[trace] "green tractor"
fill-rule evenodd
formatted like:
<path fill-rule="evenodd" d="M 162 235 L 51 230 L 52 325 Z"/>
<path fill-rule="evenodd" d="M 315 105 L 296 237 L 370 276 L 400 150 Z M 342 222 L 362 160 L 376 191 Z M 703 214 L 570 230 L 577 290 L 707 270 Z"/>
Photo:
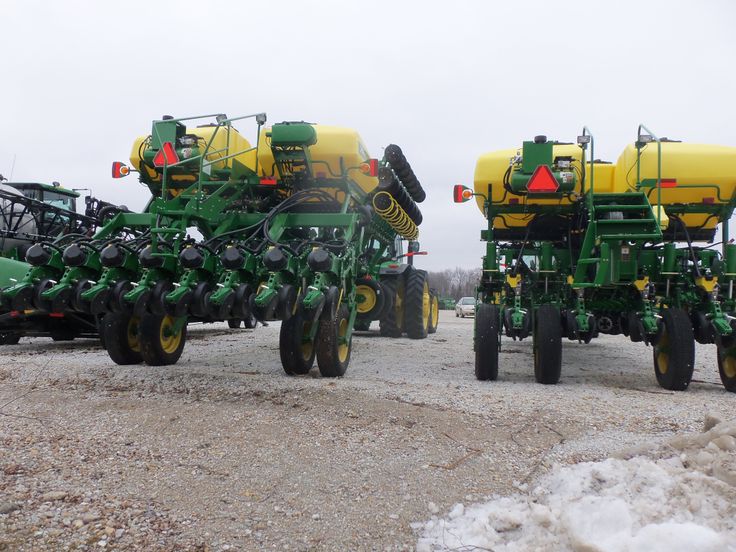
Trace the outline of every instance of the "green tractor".
<path fill-rule="evenodd" d="M 628 145 L 615 164 L 594 159 L 594 139 L 586 127 L 575 144 L 548 141 L 544 135 L 523 143 L 522 148 L 489 153 L 477 160 L 474 189 L 456 185 L 453 199 L 459 203 L 475 198 L 488 223 L 480 237 L 486 244 L 482 277 L 478 286 L 474 341 L 476 378 L 491 381 L 498 377 L 498 356 L 502 334 L 514 340 L 532 337 L 534 374 L 538 383 L 555 384 L 561 378 L 563 338 L 586 344 L 601 334 L 620 334 L 652 346 L 655 377 L 661 386 L 672 391 L 689 387 L 694 367 L 695 341 L 717 345 L 719 372 L 725 389 L 736 392 L 736 349 L 734 280 L 736 276 L 736 247 L 729 238 L 728 222 L 736 206 L 736 148 L 691 144 L 657 137 L 642 125 L 633 144 Z M 721 240 L 716 242 L 719 224 Z"/>
<path fill-rule="evenodd" d="M 0 177 L 0 288 L 11 288 L 23 280 L 29 269 L 29 264 L 24 262 L 31 247 L 41 242 L 58 243 L 80 239 L 92 234 L 105 220 L 126 209 L 99 200 L 90 196 L 85 197 L 85 213 L 77 213 L 77 199 L 81 196 L 77 191 L 64 188 L 57 183 L 52 184 L 8 182 Z M 29 304 L 16 303 L 15 308 L 7 301 L 0 309 L 0 345 L 16 344 L 22 336 L 49 336 L 56 340 L 70 340 L 76 337 L 94 337 L 98 335 L 97 320 L 92 317 L 81 315 L 66 316 L 62 313 L 52 313 Z"/>

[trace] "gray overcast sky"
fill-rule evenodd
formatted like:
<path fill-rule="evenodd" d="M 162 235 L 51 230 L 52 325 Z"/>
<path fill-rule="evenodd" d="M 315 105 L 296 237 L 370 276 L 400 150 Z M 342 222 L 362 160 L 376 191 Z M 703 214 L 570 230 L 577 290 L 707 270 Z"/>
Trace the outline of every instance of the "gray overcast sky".
<path fill-rule="evenodd" d="M 165 114 L 181 117 L 222 111 L 231 116 L 266 110 L 270 121 L 299 120 L 351 127 L 359 130 L 373 156 L 380 157 L 382 147 L 393 142 L 401 146 L 428 193 L 420 239 L 430 255 L 418 261 L 427 269 L 480 266 L 482 216 L 473 204 L 453 205 L 450 188 L 457 183 L 472 184 L 475 160 L 484 151 L 512 147 L 537 134 L 571 142 L 586 123 L 596 135 L 597 156 L 614 160 L 642 121 L 659 134 L 695 142 L 736 145 L 736 33 L 736 2 L 728 1 L 430 1 L 177 1 L 129 0 L 118 2 L 0 0 L 3 48 L 0 93 L 0 172 L 9 178 L 15 156 L 14 180 L 59 181 L 69 187 L 90 187 L 98 197 L 140 209 L 148 195 L 133 177 L 118 181 L 110 179 L 110 162 L 127 159 L 134 136 L 149 133 L 151 120 Z"/>

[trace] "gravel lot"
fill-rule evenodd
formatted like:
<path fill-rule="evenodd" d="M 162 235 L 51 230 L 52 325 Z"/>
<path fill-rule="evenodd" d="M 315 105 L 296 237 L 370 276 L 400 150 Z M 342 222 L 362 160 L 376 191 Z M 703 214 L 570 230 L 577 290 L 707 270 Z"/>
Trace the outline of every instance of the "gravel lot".
<path fill-rule="evenodd" d="M 92 342 L 55 343 L 45 339 L 23 340 L 17 346 L 0 348 L 0 550 L 127 549 L 166 550 L 412 550 L 418 539 L 410 524 L 448 510 L 454 503 L 479 501 L 491 494 L 509 494 L 547 472 L 552 465 L 600 459 L 622 449 L 661 442 L 679 433 L 701 431 L 705 415 L 731 420 L 736 397 L 724 391 L 718 377 L 714 346 L 697 346 L 694 382 L 686 393 L 667 392 L 656 385 L 650 349 L 620 337 L 603 337 L 587 346 L 565 341 L 562 382 L 555 387 L 534 384 L 530 342 L 503 341 L 499 382 L 477 382 L 473 377 L 472 319 L 456 319 L 452 311 L 443 311 L 438 332 L 424 340 L 378 338 L 377 332 L 356 334 L 350 368 L 342 380 L 284 376 L 278 356 L 278 322 L 256 330 L 228 330 L 224 325 L 192 326 L 185 353 L 176 367 L 117 366 Z"/>

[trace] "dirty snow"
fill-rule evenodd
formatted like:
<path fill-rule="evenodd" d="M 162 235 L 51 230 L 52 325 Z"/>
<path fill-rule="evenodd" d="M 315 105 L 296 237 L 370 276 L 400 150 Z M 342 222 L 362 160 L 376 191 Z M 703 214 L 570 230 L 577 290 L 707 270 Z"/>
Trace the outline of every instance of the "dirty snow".
<path fill-rule="evenodd" d="M 557 468 L 543 477 L 531 488 L 519 484 L 520 492 L 508 497 L 494 497 L 486 503 L 467 506 L 458 503 L 443 517 L 433 516 L 429 522 L 413 525 L 420 533 L 416 552 L 490 550 L 497 552 L 566 550 L 581 552 L 711 552 L 736 551 L 736 421 L 719 424 L 702 434 L 677 437 L 664 446 L 622 454 L 621 457 Z"/>

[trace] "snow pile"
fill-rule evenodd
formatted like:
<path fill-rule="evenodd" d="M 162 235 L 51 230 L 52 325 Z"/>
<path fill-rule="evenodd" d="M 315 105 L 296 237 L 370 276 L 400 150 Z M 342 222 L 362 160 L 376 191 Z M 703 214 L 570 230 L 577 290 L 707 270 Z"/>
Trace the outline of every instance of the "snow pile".
<path fill-rule="evenodd" d="M 434 518 L 429 522 L 415 525 L 421 534 L 416 552 L 490 550 L 496 552 L 570 550 L 577 552 L 736 552 L 736 421 L 717 425 L 703 434 L 678 437 L 665 446 L 641 456 L 584 463 L 568 467 L 559 467 L 539 480 L 535 488 L 527 493 L 495 498 L 486 503 L 466 507 L 457 503 L 445 519 Z"/>

